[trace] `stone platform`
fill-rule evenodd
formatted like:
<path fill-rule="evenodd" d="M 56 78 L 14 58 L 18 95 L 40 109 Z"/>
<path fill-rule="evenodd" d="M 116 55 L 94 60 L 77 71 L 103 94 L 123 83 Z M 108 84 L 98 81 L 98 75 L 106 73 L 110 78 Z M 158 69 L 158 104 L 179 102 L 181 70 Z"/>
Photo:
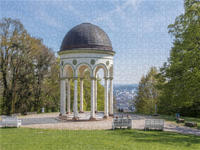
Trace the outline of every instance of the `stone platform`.
<path fill-rule="evenodd" d="M 104 113 L 103 112 L 99 112 L 95 113 L 95 118 L 90 118 L 91 114 L 90 116 L 90 112 L 85 112 L 83 113 L 79 113 L 77 120 L 75 120 L 73 115 L 74 115 L 73 113 L 67 114 L 63 116 L 59 116 L 58 119 L 65 121 L 90 121 L 88 120 L 94 121 L 96 121 L 100 120 L 98 121 L 105 119 L 104 117 Z"/>

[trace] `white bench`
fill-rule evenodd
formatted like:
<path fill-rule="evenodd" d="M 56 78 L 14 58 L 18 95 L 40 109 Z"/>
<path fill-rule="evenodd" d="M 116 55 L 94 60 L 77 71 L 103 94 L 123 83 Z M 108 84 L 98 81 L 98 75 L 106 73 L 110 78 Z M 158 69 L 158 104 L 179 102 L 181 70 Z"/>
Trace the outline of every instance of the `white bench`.
<path fill-rule="evenodd" d="M 16 117 L 6 117 L 2 118 L 2 127 L 20 127 L 21 125 L 21 120 L 20 120 Z"/>
<path fill-rule="evenodd" d="M 112 129 L 119 128 L 124 128 L 122 127 L 130 128 L 131 130 L 132 126 L 132 119 L 126 118 L 114 118 L 113 121 L 112 125 Z"/>
<path fill-rule="evenodd" d="M 164 128 L 164 120 L 162 119 L 147 119 L 149 120 L 145 120 L 145 125 L 144 130 L 163 130 Z"/>

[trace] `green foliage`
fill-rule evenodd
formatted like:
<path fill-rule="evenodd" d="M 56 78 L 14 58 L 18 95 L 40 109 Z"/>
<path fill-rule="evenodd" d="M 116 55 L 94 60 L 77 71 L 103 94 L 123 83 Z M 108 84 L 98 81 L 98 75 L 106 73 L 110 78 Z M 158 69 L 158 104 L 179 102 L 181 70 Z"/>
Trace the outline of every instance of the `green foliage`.
<path fill-rule="evenodd" d="M 83 97 L 84 111 L 90 111 L 91 109 L 91 86 L 90 75 L 89 71 L 86 71 L 84 75 L 84 78 L 83 83 L 84 81 L 83 88 Z M 102 80 L 98 79 L 97 82 L 97 105 L 98 103 L 97 108 L 99 111 L 103 111 L 104 109 L 104 88 L 101 84 L 100 81 Z M 74 92 L 74 84 L 72 80 L 70 83 L 71 88 L 70 91 L 71 95 L 70 93 L 71 99 L 71 110 L 73 110 L 73 106 Z M 78 110 L 80 106 L 80 86 L 78 86 Z M 80 81 L 78 78 L 78 85 L 80 85 Z"/>
<path fill-rule="evenodd" d="M 56 60 L 54 55 L 52 51 L 43 44 L 41 39 L 38 39 L 30 36 L 24 28 L 20 21 L 7 18 L 5 18 L 0 21 L 0 89 L 3 91 L 0 94 L 2 98 L 1 105 L 1 113 L 5 114 L 18 113 L 25 113 L 28 111 L 40 111 L 42 107 L 48 107 L 57 108 L 57 102 L 54 102 L 54 106 L 48 105 L 47 99 L 57 101 L 59 97 L 58 98 L 58 94 L 53 95 L 52 93 L 49 93 L 51 89 L 47 88 L 48 84 L 52 85 L 54 89 L 57 84 L 58 80 L 58 70 L 55 69 L 56 65 Z"/>
<path fill-rule="evenodd" d="M 174 24 L 169 25 L 169 32 L 174 38 L 173 45 L 168 63 L 165 63 L 161 70 L 162 86 L 160 86 L 162 93 L 160 98 L 159 109 L 159 113 L 169 114 L 173 114 L 177 112 L 181 113 L 182 115 L 193 116 L 200 116 L 200 82 L 200 2 L 197 0 L 185 0 L 185 13 L 177 17 Z"/>
<path fill-rule="evenodd" d="M 9 128 L 5 129 L 0 129 L 1 150 L 20 150 L 24 149 L 29 150 L 45 150 L 49 149 L 52 150 L 56 149 L 63 150 L 67 149 L 72 150 L 118 150 L 196 150 L 200 149 L 200 137 L 198 136 L 181 134 L 169 132 L 148 131 L 130 130 L 95 130 L 91 131 L 85 130 L 80 130 L 76 131 L 70 130 L 49 130 L 21 128 L 17 129 L 12 129 Z"/>
<path fill-rule="evenodd" d="M 158 102 L 158 98 L 159 90 L 158 92 L 156 85 L 157 87 L 157 80 L 156 76 L 158 73 L 157 74 L 157 69 L 154 67 L 153 66 L 145 77 L 143 76 L 139 84 L 139 85 L 136 97 L 135 98 L 136 101 L 135 102 L 136 111 L 139 113 L 150 114 L 156 113 L 155 110 L 155 106 Z"/>

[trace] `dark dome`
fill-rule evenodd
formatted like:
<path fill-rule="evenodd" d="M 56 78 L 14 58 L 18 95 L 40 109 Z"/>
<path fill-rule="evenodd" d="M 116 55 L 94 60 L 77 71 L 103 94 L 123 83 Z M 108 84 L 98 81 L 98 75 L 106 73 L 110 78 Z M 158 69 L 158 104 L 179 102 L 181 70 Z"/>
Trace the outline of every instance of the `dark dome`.
<path fill-rule="evenodd" d="M 60 50 L 61 51 L 77 49 L 86 49 L 103 50 L 107 50 L 112 51 L 112 45 L 110 40 L 108 36 L 102 29 L 95 25 L 88 23 L 83 23 L 81 24 L 76 26 L 69 31 L 65 36 L 62 42 L 62 44 Z"/>

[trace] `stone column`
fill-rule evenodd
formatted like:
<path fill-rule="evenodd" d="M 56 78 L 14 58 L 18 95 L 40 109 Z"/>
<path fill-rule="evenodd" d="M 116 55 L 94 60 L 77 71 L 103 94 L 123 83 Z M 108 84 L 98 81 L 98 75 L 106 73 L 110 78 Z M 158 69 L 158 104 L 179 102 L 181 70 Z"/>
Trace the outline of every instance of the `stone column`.
<path fill-rule="evenodd" d="M 104 118 L 108 118 L 108 79 L 109 78 L 105 77 L 105 84 L 104 91 L 105 89 L 104 93 L 105 95 L 104 98 L 105 96 L 104 105 Z"/>
<path fill-rule="evenodd" d="M 65 111 L 66 107 L 66 84 L 65 86 L 66 82 L 65 84 L 65 79 L 61 79 L 60 82 L 60 115 L 62 116 L 66 114 L 66 109 Z"/>
<path fill-rule="evenodd" d="M 80 113 L 83 113 L 83 78 L 81 78 L 80 81 Z"/>
<path fill-rule="evenodd" d="M 97 79 L 95 79 L 94 89 L 95 87 L 94 91 L 95 97 L 95 112 L 99 111 L 98 110 L 97 103 L 98 103 L 97 98 Z"/>
<path fill-rule="evenodd" d="M 78 110 L 77 99 L 78 95 L 77 90 L 77 81 L 78 83 L 77 79 L 79 78 L 75 77 L 74 78 L 74 101 L 73 105 L 74 103 L 73 108 L 74 115 L 73 120 L 78 120 L 79 119 L 78 116 Z"/>
<path fill-rule="evenodd" d="M 110 108 L 109 115 L 112 116 L 113 116 L 113 79 L 111 76 L 110 81 L 110 92 L 109 92 L 110 106 L 109 104 Z"/>
<path fill-rule="evenodd" d="M 95 78 L 91 77 L 91 115 L 90 120 L 95 120 L 95 106 L 94 97 L 95 99 L 94 94 L 94 84 Z"/>
<path fill-rule="evenodd" d="M 67 114 L 70 114 L 71 112 L 70 107 L 71 103 L 70 100 L 71 102 L 70 89 L 70 78 L 68 78 L 67 83 Z"/>

